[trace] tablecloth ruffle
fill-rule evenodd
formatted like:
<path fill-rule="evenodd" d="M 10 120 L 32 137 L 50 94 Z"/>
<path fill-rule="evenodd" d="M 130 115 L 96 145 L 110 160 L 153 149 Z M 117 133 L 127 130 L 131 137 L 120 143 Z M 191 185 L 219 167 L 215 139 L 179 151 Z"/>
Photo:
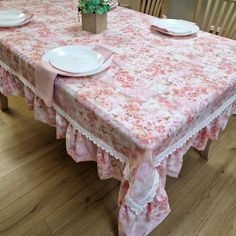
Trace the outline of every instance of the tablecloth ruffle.
<path fill-rule="evenodd" d="M 140 202 L 135 200 L 135 196 L 138 186 L 137 182 L 134 184 L 136 180 L 125 177 L 123 172 L 127 172 L 127 163 L 112 156 L 100 147 L 96 145 L 75 128 L 65 117 L 53 108 L 48 108 L 41 99 L 35 96 L 34 92 L 16 77 L 2 67 L 0 67 L 0 89 L 3 94 L 7 96 L 25 96 L 27 104 L 30 110 L 34 110 L 35 119 L 50 125 L 56 127 L 57 138 L 66 138 L 66 146 L 68 154 L 77 162 L 88 161 L 97 161 L 97 166 L 98 174 L 101 179 L 115 178 L 121 181 L 119 196 L 119 205 L 121 206 L 119 216 L 119 235 L 127 235 L 131 236 L 146 235 L 152 231 L 169 214 L 170 210 L 168 199 L 165 189 L 166 176 L 178 177 L 180 171 L 182 166 L 184 154 L 188 151 L 190 147 L 194 147 L 199 150 L 204 150 L 208 140 L 216 140 L 221 129 L 224 129 L 231 114 L 236 114 L 236 102 L 232 103 L 224 109 L 224 111 L 193 136 L 179 148 L 170 155 L 165 157 L 155 166 L 153 166 L 154 171 L 152 187 L 147 197 Z M 135 177 L 139 178 L 138 169 Z"/>

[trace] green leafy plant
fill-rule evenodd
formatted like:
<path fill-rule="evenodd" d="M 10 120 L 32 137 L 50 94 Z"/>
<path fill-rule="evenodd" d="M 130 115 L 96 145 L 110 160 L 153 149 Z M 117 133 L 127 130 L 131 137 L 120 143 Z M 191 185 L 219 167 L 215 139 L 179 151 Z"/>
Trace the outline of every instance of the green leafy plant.
<path fill-rule="evenodd" d="M 109 4 L 109 0 L 80 0 L 79 2 L 78 9 L 80 13 L 87 14 L 92 14 L 103 15 L 107 13 L 111 8 Z"/>

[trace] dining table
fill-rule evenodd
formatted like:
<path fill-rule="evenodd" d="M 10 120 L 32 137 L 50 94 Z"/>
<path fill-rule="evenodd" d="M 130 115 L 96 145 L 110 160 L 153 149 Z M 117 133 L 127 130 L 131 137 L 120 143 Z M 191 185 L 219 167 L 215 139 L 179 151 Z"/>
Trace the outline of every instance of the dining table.
<path fill-rule="evenodd" d="M 120 180 L 118 203 L 119 207 L 118 226 L 119 236 L 140 236 L 147 235 L 157 227 L 171 212 L 165 187 L 167 176 L 178 177 L 183 163 L 183 157 L 191 147 L 203 152 L 209 140 L 216 140 L 220 131 L 226 127 L 230 115 L 236 114 L 236 41 L 201 31 L 194 35 L 182 37 L 172 37 L 150 29 L 155 17 L 118 6 L 107 13 L 107 30 L 99 34 L 93 34 L 82 30 L 82 25 L 78 18 L 78 11 L 75 1 L 63 0 L 34 0 L 8 1 L 2 0 L 0 4 L 0 10 L 13 8 L 23 10 L 35 15 L 29 23 L 18 27 L 0 28 L 0 85 L 2 108 L 6 108 L 6 96 L 24 96 L 29 109 L 33 110 L 35 119 L 55 127 L 58 140 L 65 137 L 67 153 L 77 162 L 96 161 L 98 174 L 101 179 L 114 178 Z M 52 106 L 47 106 L 35 88 L 35 70 L 43 55 L 50 50 L 64 45 L 85 45 L 90 46 L 101 45 L 114 52 L 111 67 L 98 74 L 79 78 L 73 77 L 57 76 L 55 81 Z"/>

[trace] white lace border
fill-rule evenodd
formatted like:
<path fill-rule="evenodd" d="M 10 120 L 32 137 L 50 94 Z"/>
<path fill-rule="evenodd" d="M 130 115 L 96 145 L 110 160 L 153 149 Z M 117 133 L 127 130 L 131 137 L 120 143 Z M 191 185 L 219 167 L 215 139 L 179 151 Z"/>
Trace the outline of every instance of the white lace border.
<path fill-rule="evenodd" d="M 212 121 L 218 117 L 231 105 L 236 101 L 236 94 L 230 98 L 219 108 L 204 120 L 200 121 L 198 125 L 191 130 L 177 142 L 171 145 L 162 152 L 155 157 L 154 160 L 155 166 L 159 166 L 162 161 L 184 145 L 184 144 L 201 130 L 209 125 Z M 129 170 L 128 158 L 123 155 L 112 147 L 104 142 L 100 139 L 85 129 L 72 118 L 57 105 L 53 102 L 52 106 L 55 110 L 57 112 L 62 116 L 77 130 L 83 135 L 100 148 L 115 158 L 126 164 L 126 166 L 123 173 L 126 180 L 130 181 L 132 180 L 132 176 Z M 155 173 L 153 184 L 150 190 L 146 196 L 139 202 L 135 202 L 132 198 L 128 197 L 126 198 L 126 202 L 129 208 L 137 215 L 144 211 L 148 204 L 148 203 L 152 201 L 155 196 L 160 181 L 158 173 Z M 32 84 L 31 84 L 20 74 L 11 69 L 10 67 L 0 60 L 0 65 L 7 71 L 15 76 L 28 88 L 38 97 L 35 89 Z"/>
<path fill-rule="evenodd" d="M 160 180 L 159 174 L 157 170 L 155 170 L 154 174 L 154 178 L 152 186 L 147 195 L 139 202 L 138 203 L 130 197 L 127 197 L 126 199 L 126 203 L 133 212 L 137 215 L 141 214 L 147 206 L 149 202 L 152 202 L 156 194 L 158 186 L 159 186 Z"/>

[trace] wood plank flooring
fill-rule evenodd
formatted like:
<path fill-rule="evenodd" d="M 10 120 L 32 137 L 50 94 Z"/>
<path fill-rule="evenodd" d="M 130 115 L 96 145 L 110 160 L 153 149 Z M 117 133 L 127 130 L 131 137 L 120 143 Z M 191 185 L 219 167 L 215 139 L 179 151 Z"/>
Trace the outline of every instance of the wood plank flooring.
<path fill-rule="evenodd" d="M 39 236 L 61 235 L 70 236 L 117 236 L 117 220 L 118 210 L 117 203 L 119 184 L 116 180 L 100 181 L 97 175 L 95 163 L 75 163 L 66 153 L 64 140 L 55 140 L 55 129 L 33 120 L 33 115 L 26 107 L 24 99 L 10 97 L 9 102 L 10 110 L 6 112 L 0 112 L 0 236 L 22 236 L 20 235 Z M 183 168 L 178 179 L 168 178 L 166 187 L 172 211 L 168 217 L 156 230 L 152 232 L 150 236 L 164 236 L 168 235 L 179 236 L 226 236 L 236 236 L 236 118 L 232 117 L 225 131 L 221 133 L 219 140 L 214 143 L 210 151 L 210 160 L 207 162 L 200 158 L 198 153 L 192 149 L 186 154 Z"/>

